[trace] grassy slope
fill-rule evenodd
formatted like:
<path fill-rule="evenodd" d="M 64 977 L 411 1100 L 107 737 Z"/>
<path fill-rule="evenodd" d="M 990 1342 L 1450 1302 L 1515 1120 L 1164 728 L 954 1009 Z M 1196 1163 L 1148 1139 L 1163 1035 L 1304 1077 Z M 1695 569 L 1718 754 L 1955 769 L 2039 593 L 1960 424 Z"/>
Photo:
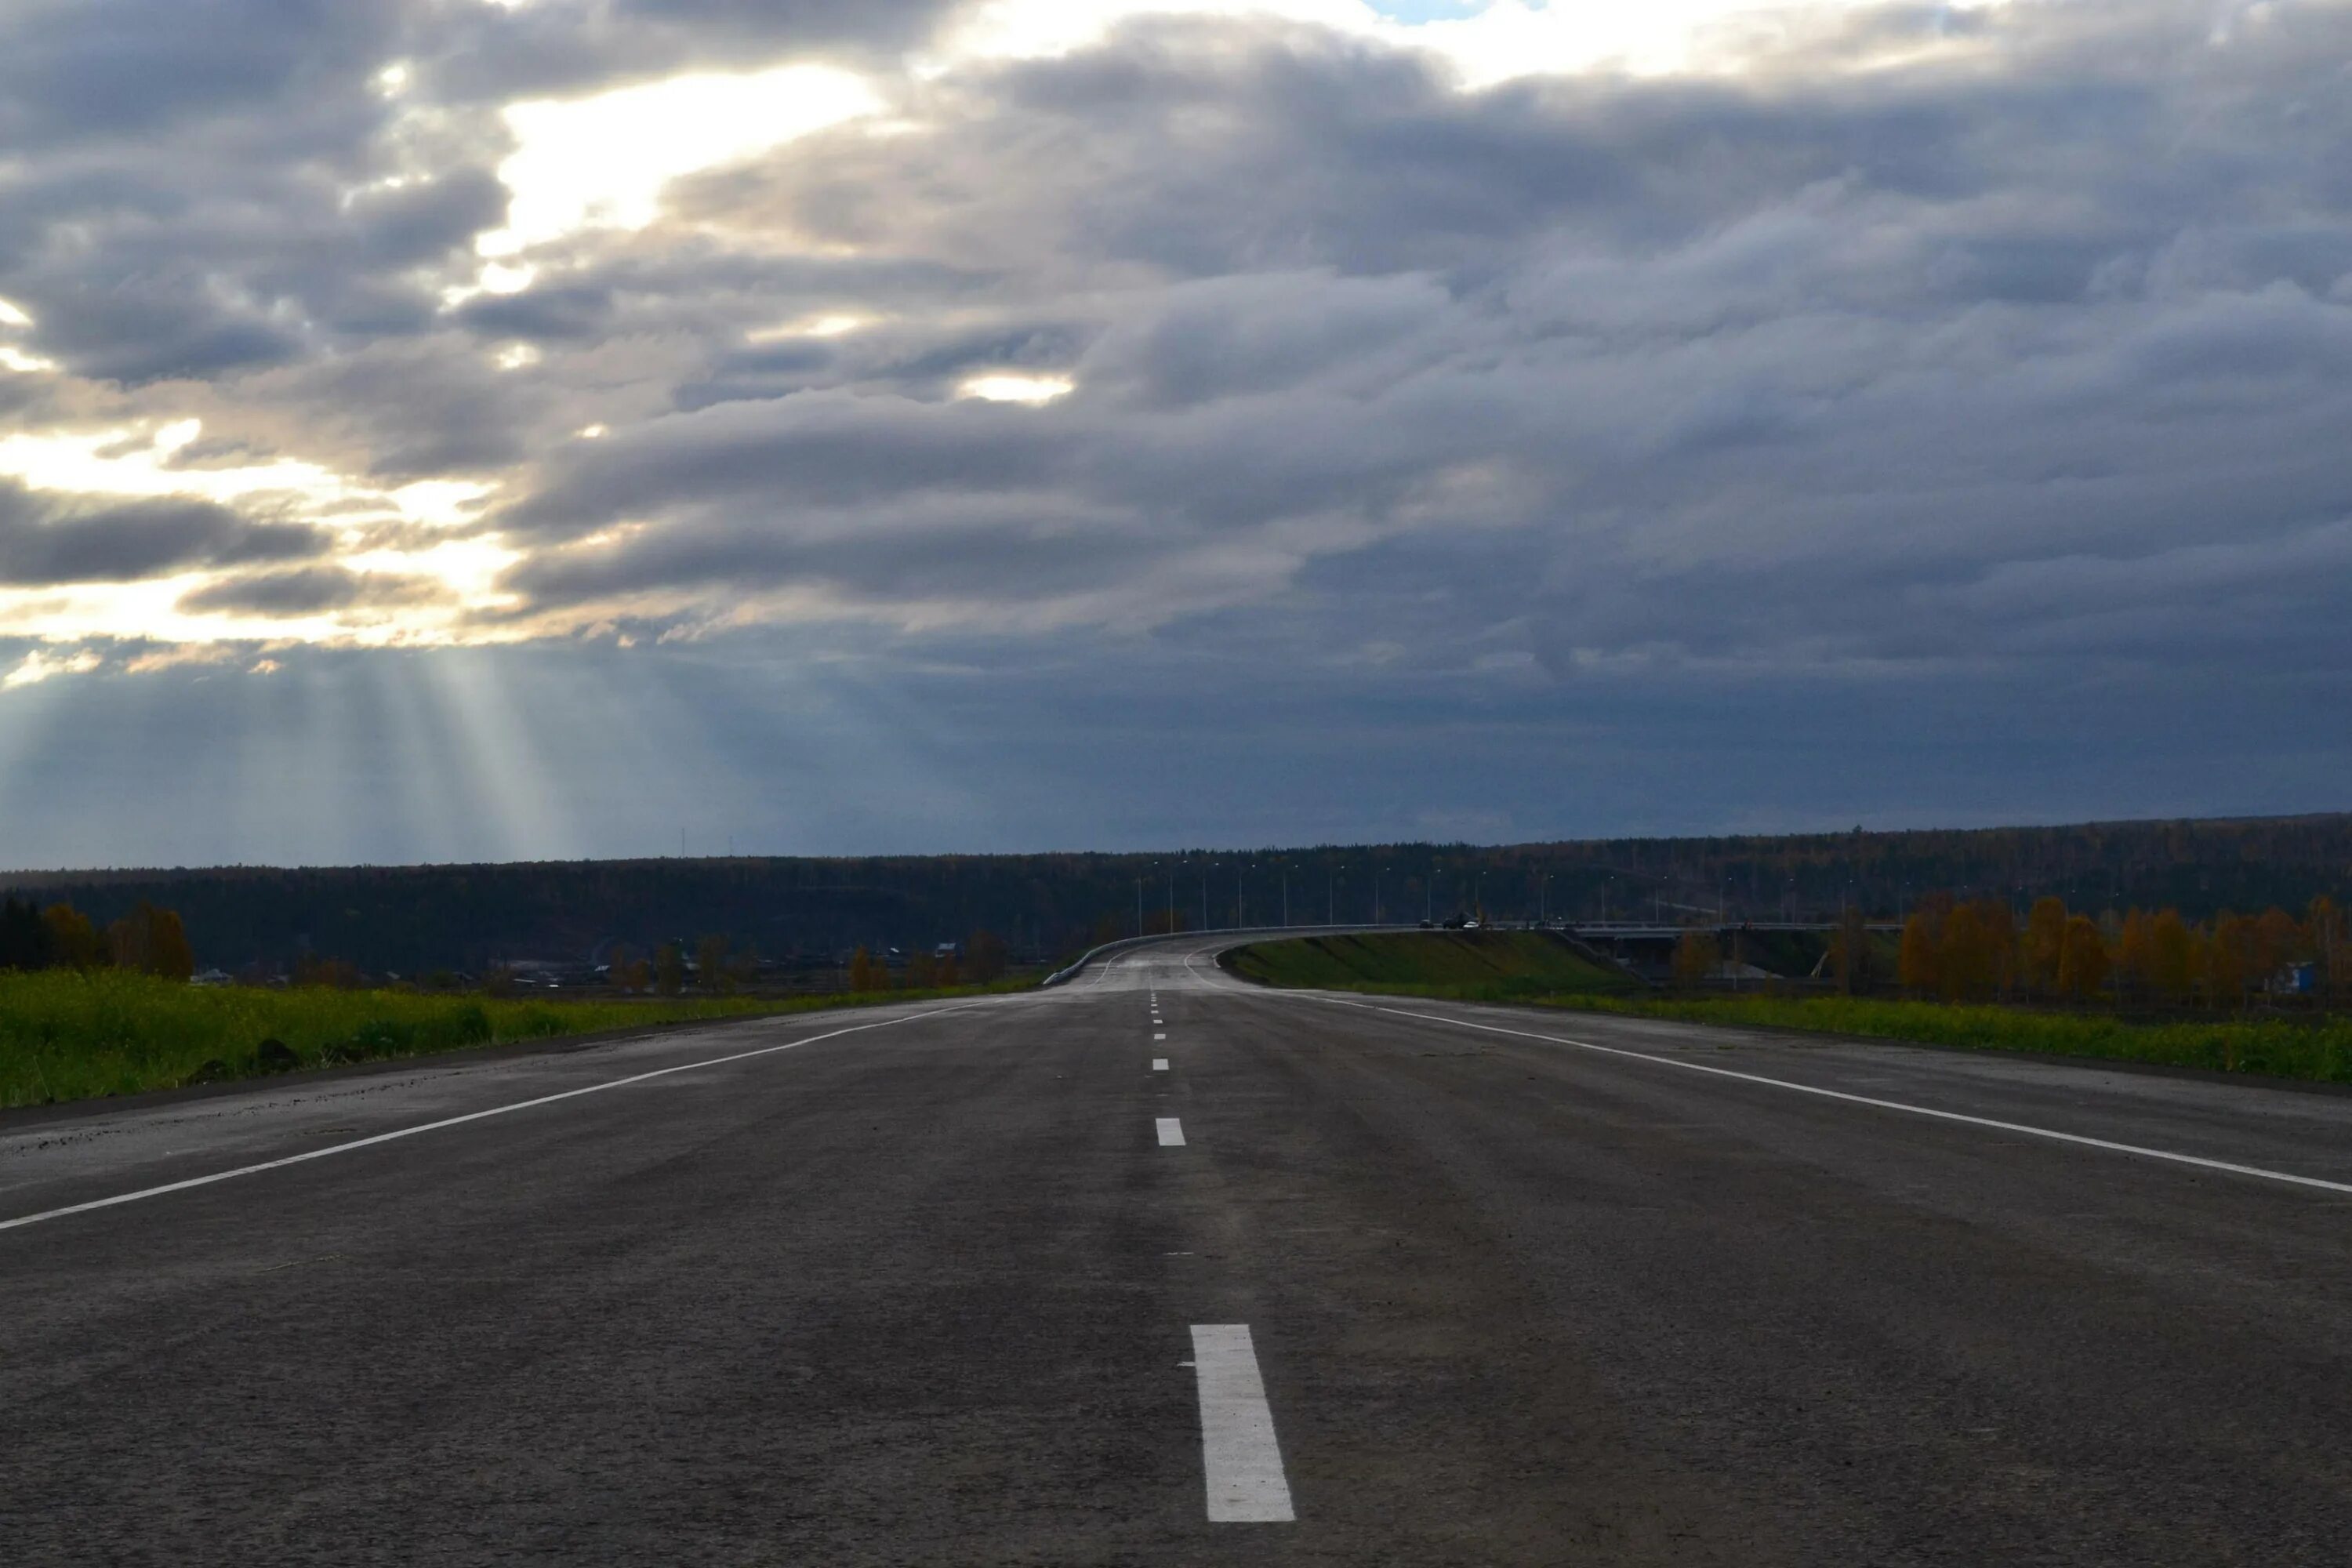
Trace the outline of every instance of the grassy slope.
<path fill-rule="evenodd" d="M 1712 996 L 1685 998 L 1598 994 L 1606 989 L 1570 978 L 1555 981 L 1554 953 L 1591 973 L 1573 952 L 1534 932 L 1411 932 L 1360 938 L 1292 940 L 1256 944 L 1235 954 L 1236 972 L 1273 984 L 1350 989 L 1465 1000 L 1520 1000 L 1563 1007 L 1710 1024 L 1767 1026 L 1989 1050 L 2012 1050 L 2161 1064 L 2328 1082 L 2352 1082 L 2352 1019 L 2305 1023 L 2229 1018 L 2145 1026 L 2105 1016 L 2038 1012 L 2017 1008 L 1844 997 Z"/>
<path fill-rule="evenodd" d="M 1561 941 L 1539 931 L 1436 931 L 1287 939 L 1252 944 L 1231 955 L 1231 967 L 1246 978 L 1283 986 L 1402 992 L 1476 1000 L 1525 998 L 1565 993 L 1590 994 L 1630 990 L 1636 984 L 1622 973 L 1596 965 Z"/>
<path fill-rule="evenodd" d="M 0 1108 L 130 1093 L 257 1072 L 255 1052 L 264 1039 L 281 1040 L 308 1067 L 683 1020 L 803 1011 L 830 1006 L 1011 989 L 1010 985 L 778 1001 L 741 998 L 656 1001 L 557 1002 L 317 989 L 200 988 L 120 972 L 46 971 L 31 973 L 0 972 Z"/>
<path fill-rule="evenodd" d="M 1539 999 L 1547 1005 L 1714 1024 L 1756 1026 L 1910 1041 L 1974 1049 L 2026 1051 L 2257 1074 L 2324 1082 L 2352 1082 L 2352 1020 L 2335 1018 L 2309 1023 L 2223 1017 L 2190 1022 L 2141 1025 L 2106 1016 L 2037 1012 L 2017 1008 L 1834 996 L 1797 998 L 1737 997 L 1614 999 L 1563 996 Z"/>

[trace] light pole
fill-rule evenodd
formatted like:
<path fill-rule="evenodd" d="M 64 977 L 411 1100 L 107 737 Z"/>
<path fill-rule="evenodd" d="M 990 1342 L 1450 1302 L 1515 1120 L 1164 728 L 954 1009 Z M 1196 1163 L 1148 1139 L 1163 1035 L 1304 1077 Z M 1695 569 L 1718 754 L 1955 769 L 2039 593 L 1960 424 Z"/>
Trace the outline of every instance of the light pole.
<path fill-rule="evenodd" d="M 1382 923 L 1381 915 L 1381 885 L 1385 871 L 1385 867 L 1376 867 L 1375 886 L 1374 924 L 1377 926 Z"/>
<path fill-rule="evenodd" d="M 1143 878 L 1139 877 L 1136 883 L 1137 890 L 1137 934 L 1139 939 L 1144 934 L 1143 924 Z"/>
<path fill-rule="evenodd" d="M 1242 862 L 1236 861 L 1236 911 L 1235 931 L 1244 929 L 1245 923 L 1244 916 L 1244 868 Z"/>

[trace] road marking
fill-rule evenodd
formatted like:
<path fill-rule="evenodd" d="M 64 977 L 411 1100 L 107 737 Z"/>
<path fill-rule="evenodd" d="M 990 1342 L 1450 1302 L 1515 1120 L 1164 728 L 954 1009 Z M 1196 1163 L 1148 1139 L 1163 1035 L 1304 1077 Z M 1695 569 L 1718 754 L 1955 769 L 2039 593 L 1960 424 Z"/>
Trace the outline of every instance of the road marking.
<path fill-rule="evenodd" d="M 1249 1326 L 1244 1323 L 1192 1326 L 1202 1446 L 1207 1519 L 1213 1522 L 1288 1522 L 1296 1517 Z"/>
<path fill-rule="evenodd" d="M 1153 1037 L 1155 1041 L 1164 1041 L 1167 1037 L 1166 1033 L 1155 1033 Z"/>
<path fill-rule="evenodd" d="M 1160 1146 L 1185 1146 L 1186 1141 L 1179 1119 L 1171 1118 L 1156 1119 L 1157 1140 Z"/>
<path fill-rule="evenodd" d="M 1164 1058 L 1154 1058 L 1152 1061 L 1152 1069 L 1156 1072 L 1165 1072 L 1169 1070 L 1169 1059 Z"/>
<path fill-rule="evenodd" d="M 1324 997 L 1337 1005 L 1549 1043 L 1897 1112 L 2047 1140 L 2078 1146 L 2350 1195 L 2352 1184 L 2148 1147 L 1824 1088 L 1631 1049 L 1453 1018 Z"/>
<path fill-rule="evenodd" d="M 478 1121 L 687 1072 L 750 1059 L 855 1033 L 969 1010 L 979 1004 L 970 1003 L 850 1026 L 801 1039 L 717 1058 L 665 1068 L 417 1125 L 264 1162 L 0 1221 L 0 1231 L 157 1197 Z"/>

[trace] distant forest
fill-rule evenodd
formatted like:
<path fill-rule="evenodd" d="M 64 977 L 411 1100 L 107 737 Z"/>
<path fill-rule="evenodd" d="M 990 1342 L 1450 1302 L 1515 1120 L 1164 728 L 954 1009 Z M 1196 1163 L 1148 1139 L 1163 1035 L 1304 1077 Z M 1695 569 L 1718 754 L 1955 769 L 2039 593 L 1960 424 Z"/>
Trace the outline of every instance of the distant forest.
<path fill-rule="evenodd" d="M 843 963 L 856 947 L 919 949 L 993 931 L 1021 961 L 1052 960 L 1108 937 L 1178 928 L 1296 923 L 1482 913 L 1489 920 L 1633 918 L 1830 919 L 1850 902 L 1874 919 L 1895 919 L 1932 891 L 2026 906 L 2049 894 L 2081 910 L 2175 908 L 2191 921 L 2276 905 L 2294 910 L 2320 893 L 2352 903 L 2352 814 L 2273 819 L 2161 821 L 1995 829 L 1570 842 L 1496 847 L 1423 844 L 1235 851 L 829 858 L 746 858 L 382 868 L 237 868 L 0 873 L 0 891 L 47 904 L 69 902 L 103 930 L 144 902 L 178 911 L 199 965 L 289 971 L 306 958 L 339 960 L 371 973 L 482 969 L 512 962 L 593 964 L 621 942 L 637 953 L 712 934 L 769 960 Z"/>

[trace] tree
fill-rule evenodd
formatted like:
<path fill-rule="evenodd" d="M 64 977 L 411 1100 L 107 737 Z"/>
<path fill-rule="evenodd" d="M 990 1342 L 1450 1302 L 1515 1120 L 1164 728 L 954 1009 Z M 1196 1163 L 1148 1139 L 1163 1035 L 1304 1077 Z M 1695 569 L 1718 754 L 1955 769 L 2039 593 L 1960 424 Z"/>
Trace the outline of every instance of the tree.
<path fill-rule="evenodd" d="M 971 981 L 977 984 L 987 984 L 1001 978 L 1008 965 L 1008 950 L 1004 940 L 984 928 L 974 932 L 966 946 L 966 967 Z"/>
<path fill-rule="evenodd" d="M 2105 984 L 2110 970 L 2110 961 L 2105 939 L 2096 923 L 2086 916 L 2070 916 L 2062 932 L 2057 985 L 2061 993 L 2079 1002 L 2092 999 Z"/>
<path fill-rule="evenodd" d="M 1997 983 L 2000 967 L 1994 947 L 1994 928 L 1976 905 L 1972 903 L 1958 905 L 1943 922 L 1942 939 L 1936 958 L 1937 979 L 1943 995 L 1952 1001 L 1980 1001 L 1990 997 Z"/>
<path fill-rule="evenodd" d="M 662 944 L 657 951 L 654 964 L 655 989 L 662 995 L 674 997 L 683 994 L 686 978 L 686 964 L 684 950 L 680 943 L 673 942 Z"/>
<path fill-rule="evenodd" d="M 2152 989 L 2154 963 L 2152 920 L 2136 906 L 2126 913 L 2118 944 L 2116 963 L 2116 980 L 2119 1001 L 2127 996 L 2144 996 Z"/>
<path fill-rule="evenodd" d="M 149 972 L 163 978 L 185 982 L 194 972 L 194 955 L 181 917 L 175 910 L 141 906 L 146 909 L 150 929 L 149 950 Z"/>
<path fill-rule="evenodd" d="M 91 921 L 68 903 L 50 904 L 43 912 L 42 920 L 48 931 L 50 963 L 82 970 L 101 966 L 108 962 L 106 944 Z"/>
<path fill-rule="evenodd" d="M 2326 894 L 2313 898 L 2308 907 L 2306 919 L 2309 939 L 2321 972 L 2325 993 L 2333 999 L 2352 989 L 2352 951 L 2347 951 L 2346 916 Z"/>
<path fill-rule="evenodd" d="M 1721 962 L 1719 944 L 1715 934 L 1709 931 L 1692 929 L 1682 932 L 1673 956 L 1673 975 L 1678 984 L 1694 987 L 1701 984 L 1717 971 Z"/>
<path fill-rule="evenodd" d="M 2226 910 L 2214 921 L 2207 944 L 2205 971 L 2209 996 L 2214 1005 L 2242 1006 L 2252 978 L 2252 921 Z"/>
<path fill-rule="evenodd" d="M 908 989 L 932 989 L 937 984 L 934 963 L 929 953 L 919 948 L 909 953 L 906 963 L 904 983 Z"/>
<path fill-rule="evenodd" d="M 116 966 L 172 979 L 185 980 L 194 973 L 193 956 L 177 912 L 141 900 L 127 915 L 110 925 L 107 935 L 110 956 Z"/>
<path fill-rule="evenodd" d="M 2310 950 L 2305 931 L 2293 917 L 2273 905 L 2253 922 L 2252 937 L 2252 976 L 2256 986 L 2266 985 L 2284 966 L 2309 957 Z"/>
<path fill-rule="evenodd" d="M 856 950 L 848 967 L 848 989 L 855 994 L 876 992 L 887 988 L 887 966 L 877 963 L 863 945 Z"/>
<path fill-rule="evenodd" d="M 1911 914 L 1906 921 L 1898 958 L 1898 983 L 1915 995 L 1927 996 L 1940 990 L 1939 942 L 1941 921 L 1926 910 Z"/>
<path fill-rule="evenodd" d="M 2004 899 L 1982 899 L 1973 905 L 1987 935 L 1990 961 L 1992 984 L 1995 992 L 2003 997 L 2014 994 L 2020 988 L 2020 933 L 2013 909 Z"/>
<path fill-rule="evenodd" d="M 730 993 L 734 989 L 734 978 L 730 968 L 730 952 L 727 937 L 717 934 L 702 936 L 698 944 L 696 964 L 698 984 L 705 993 L 716 995 Z"/>
<path fill-rule="evenodd" d="M 607 983 L 615 989 L 624 992 L 646 989 L 650 982 L 649 966 L 643 961 L 635 958 L 630 948 L 625 943 L 615 942 L 610 951 L 606 969 Z"/>
<path fill-rule="evenodd" d="M 1848 902 L 1842 910 L 1839 927 L 1831 933 L 1828 956 L 1829 968 L 1843 993 L 1848 994 L 1868 986 L 1874 979 L 1872 955 L 1866 924 L 1859 906 Z"/>
<path fill-rule="evenodd" d="M 2035 994 L 2047 995 L 2059 992 L 2063 946 L 2069 918 L 2065 904 L 2058 898 L 2046 896 L 2036 900 L 2029 913 L 2022 940 L 2021 970 L 2026 987 Z"/>
<path fill-rule="evenodd" d="M 2159 912 L 2147 925 L 2148 961 L 2147 976 L 2156 992 L 2176 1005 L 2187 1001 L 2196 979 L 2196 946 L 2192 934 L 2176 909 L 2167 909 Z"/>
<path fill-rule="evenodd" d="M 37 906 L 30 900 L 20 901 L 12 896 L 0 904 L 0 969 L 13 969 L 28 972 L 45 967 L 50 963 L 51 935 Z"/>
<path fill-rule="evenodd" d="M 296 987 L 351 990 L 360 988 L 362 978 L 357 968 L 347 961 L 304 952 L 297 958 L 290 978 Z M 500 995 L 511 989 L 512 978 L 511 971 L 500 969 L 492 971 L 492 981 L 485 987 Z"/>

